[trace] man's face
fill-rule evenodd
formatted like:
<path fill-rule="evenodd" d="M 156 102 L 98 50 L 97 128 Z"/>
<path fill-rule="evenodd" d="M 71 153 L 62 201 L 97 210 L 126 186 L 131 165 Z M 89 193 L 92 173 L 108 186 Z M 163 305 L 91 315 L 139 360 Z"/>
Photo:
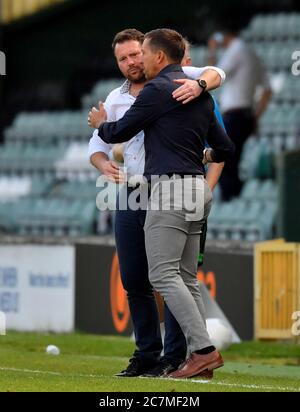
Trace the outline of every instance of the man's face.
<path fill-rule="evenodd" d="M 142 46 L 143 59 L 144 63 L 144 72 L 147 80 L 150 80 L 154 78 L 159 72 L 161 70 L 158 64 L 157 57 L 158 59 L 158 52 L 152 50 L 152 49 L 149 44 L 150 40 L 149 39 L 145 39 Z"/>
<path fill-rule="evenodd" d="M 143 62 L 143 57 L 141 48 L 141 44 L 137 41 L 133 40 L 130 40 L 123 43 L 118 43 L 115 47 L 115 55 L 120 70 L 126 79 L 133 83 L 141 83 L 145 81 Z"/>

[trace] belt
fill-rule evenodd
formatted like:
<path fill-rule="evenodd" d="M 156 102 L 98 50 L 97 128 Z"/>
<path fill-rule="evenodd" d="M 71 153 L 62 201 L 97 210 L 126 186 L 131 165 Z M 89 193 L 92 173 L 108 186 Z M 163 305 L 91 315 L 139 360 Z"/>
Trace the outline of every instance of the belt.
<path fill-rule="evenodd" d="M 140 186 L 148 187 L 148 184 L 135 183 L 137 184 L 132 185 L 134 184 L 127 184 L 127 189 L 130 191 L 134 191 L 136 189 L 142 187 Z"/>
<path fill-rule="evenodd" d="M 142 186 L 146 186 L 151 187 L 151 184 L 157 183 L 159 180 L 159 178 L 166 176 L 170 178 L 184 179 L 185 178 L 193 178 L 206 177 L 202 174 L 180 173 L 165 173 L 167 174 L 160 175 L 158 179 L 153 181 L 148 181 L 148 185 L 147 182 L 135 181 L 127 182 L 127 188 L 133 190 Z"/>
<path fill-rule="evenodd" d="M 187 178 L 196 178 L 204 175 L 200 173 L 200 174 L 183 173 L 168 173 L 164 176 L 167 176 L 171 178 L 173 177 L 177 177 L 182 179 Z"/>

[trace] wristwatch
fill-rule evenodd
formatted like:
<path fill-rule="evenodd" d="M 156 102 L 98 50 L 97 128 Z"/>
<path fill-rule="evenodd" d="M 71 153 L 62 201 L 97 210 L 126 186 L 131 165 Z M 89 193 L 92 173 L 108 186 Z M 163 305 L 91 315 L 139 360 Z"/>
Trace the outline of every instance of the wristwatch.
<path fill-rule="evenodd" d="M 203 89 L 203 92 L 205 92 L 207 88 L 207 82 L 205 80 L 201 79 L 198 79 L 196 80 L 201 89 Z"/>

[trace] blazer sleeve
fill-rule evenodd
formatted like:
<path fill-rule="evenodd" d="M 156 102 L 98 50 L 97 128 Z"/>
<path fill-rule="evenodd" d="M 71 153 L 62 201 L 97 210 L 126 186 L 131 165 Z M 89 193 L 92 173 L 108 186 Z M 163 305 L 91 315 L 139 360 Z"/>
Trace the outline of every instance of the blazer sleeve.
<path fill-rule="evenodd" d="M 221 163 L 226 161 L 230 159 L 233 155 L 235 151 L 235 146 L 234 144 L 216 118 L 214 113 L 209 127 L 207 138 L 207 141 L 209 145 L 213 150 L 212 154 L 212 158 L 214 163 Z"/>
<path fill-rule="evenodd" d="M 128 141 L 158 118 L 160 117 L 163 111 L 163 106 L 164 93 L 161 92 L 158 86 L 154 82 L 150 82 L 143 89 L 138 96 L 135 102 L 125 114 L 123 118 L 115 122 L 106 122 L 101 125 L 98 132 L 99 137 L 106 143 L 119 143 Z"/>

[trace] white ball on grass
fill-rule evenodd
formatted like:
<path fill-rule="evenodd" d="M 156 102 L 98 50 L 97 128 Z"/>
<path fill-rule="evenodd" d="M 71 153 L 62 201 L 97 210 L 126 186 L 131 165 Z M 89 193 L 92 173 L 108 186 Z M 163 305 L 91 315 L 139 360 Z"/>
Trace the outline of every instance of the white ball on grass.
<path fill-rule="evenodd" d="M 56 356 L 60 354 L 60 351 L 58 347 L 54 345 L 48 345 L 46 349 L 47 354 L 51 355 L 55 355 Z"/>

